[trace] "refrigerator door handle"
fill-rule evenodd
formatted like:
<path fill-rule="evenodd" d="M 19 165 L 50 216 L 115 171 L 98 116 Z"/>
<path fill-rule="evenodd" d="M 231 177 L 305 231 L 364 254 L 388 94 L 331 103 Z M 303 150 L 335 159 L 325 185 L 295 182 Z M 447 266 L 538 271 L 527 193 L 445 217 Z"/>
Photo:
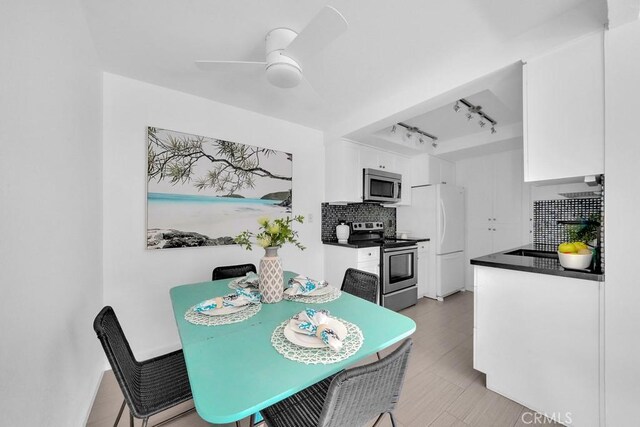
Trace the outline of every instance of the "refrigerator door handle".
<path fill-rule="evenodd" d="M 441 228 L 440 242 L 440 246 L 441 246 L 444 240 L 446 233 L 446 212 L 444 204 L 444 203 L 441 198 L 439 201 L 440 205 L 441 213 L 441 225 L 440 230 Z"/>

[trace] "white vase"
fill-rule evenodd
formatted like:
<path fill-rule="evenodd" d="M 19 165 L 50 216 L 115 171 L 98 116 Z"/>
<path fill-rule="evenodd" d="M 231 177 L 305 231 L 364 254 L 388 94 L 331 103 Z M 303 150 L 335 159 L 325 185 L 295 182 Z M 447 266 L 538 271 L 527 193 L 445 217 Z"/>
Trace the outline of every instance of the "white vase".
<path fill-rule="evenodd" d="M 278 247 L 267 247 L 265 250 L 265 256 L 260 260 L 259 267 L 259 289 L 262 295 L 262 302 L 267 303 L 275 303 L 283 300 L 284 285 L 283 270 L 281 260 L 277 253 Z"/>
<path fill-rule="evenodd" d="M 347 243 L 349 238 L 350 230 L 349 226 L 347 225 L 343 222 L 341 222 L 340 225 L 336 226 L 336 235 L 339 243 Z"/>

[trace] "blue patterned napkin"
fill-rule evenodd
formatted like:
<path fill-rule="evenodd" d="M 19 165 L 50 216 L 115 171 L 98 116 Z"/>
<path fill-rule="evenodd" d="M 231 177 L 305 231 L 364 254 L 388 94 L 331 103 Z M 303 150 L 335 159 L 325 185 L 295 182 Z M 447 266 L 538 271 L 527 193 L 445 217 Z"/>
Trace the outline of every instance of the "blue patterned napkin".
<path fill-rule="evenodd" d="M 235 293 L 211 299 L 206 300 L 194 306 L 193 311 L 200 313 L 211 310 L 226 307 L 239 307 L 251 304 L 256 304 L 260 303 L 261 295 L 259 291 L 252 289 L 244 289 L 240 288 L 235 290 Z"/>
<path fill-rule="evenodd" d="M 339 336 L 328 326 L 329 316 L 329 310 L 318 310 L 307 308 L 292 318 L 296 324 L 298 329 L 296 332 L 303 333 L 307 335 L 318 337 L 335 352 L 339 352 L 342 348 L 343 344 Z"/>
<path fill-rule="evenodd" d="M 245 276 L 238 280 L 236 282 L 238 286 L 244 288 L 249 287 L 253 287 L 257 288 L 259 283 L 259 277 L 256 273 L 252 272 L 248 272 Z"/>
<path fill-rule="evenodd" d="M 325 280 L 319 281 L 314 280 L 308 277 L 299 275 L 288 280 L 287 289 L 292 289 L 286 294 L 293 295 L 307 295 L 318 289 L 325 288 L 328 284 Z"/>

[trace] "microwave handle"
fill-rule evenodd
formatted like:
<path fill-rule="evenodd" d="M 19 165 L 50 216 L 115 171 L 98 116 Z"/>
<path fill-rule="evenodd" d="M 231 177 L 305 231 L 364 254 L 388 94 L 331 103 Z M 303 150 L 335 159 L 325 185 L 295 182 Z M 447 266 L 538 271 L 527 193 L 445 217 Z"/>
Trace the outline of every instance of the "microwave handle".
<path fill-rule="evenodd" d="M 402 197 L 402 183 L 400 182 L 396 182 L 396 197 L 399 201 Z"/>

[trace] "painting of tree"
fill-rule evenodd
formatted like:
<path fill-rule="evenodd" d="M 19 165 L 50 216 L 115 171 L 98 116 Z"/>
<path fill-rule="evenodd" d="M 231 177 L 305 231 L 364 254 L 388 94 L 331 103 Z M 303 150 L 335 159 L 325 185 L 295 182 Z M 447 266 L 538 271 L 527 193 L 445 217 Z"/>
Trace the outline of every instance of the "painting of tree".
<path fill-rule="evenodd" d="M 147 248 L 153 249 L 234 244 L 233 236 L 247 228 L 253 227 L 258 217 L 265 216 L 283 216 L 291 212 L 292 196 L 292 155 L 281 151 L 214 138 L 194 135 L 148 126 L 147 134 Z"/>

